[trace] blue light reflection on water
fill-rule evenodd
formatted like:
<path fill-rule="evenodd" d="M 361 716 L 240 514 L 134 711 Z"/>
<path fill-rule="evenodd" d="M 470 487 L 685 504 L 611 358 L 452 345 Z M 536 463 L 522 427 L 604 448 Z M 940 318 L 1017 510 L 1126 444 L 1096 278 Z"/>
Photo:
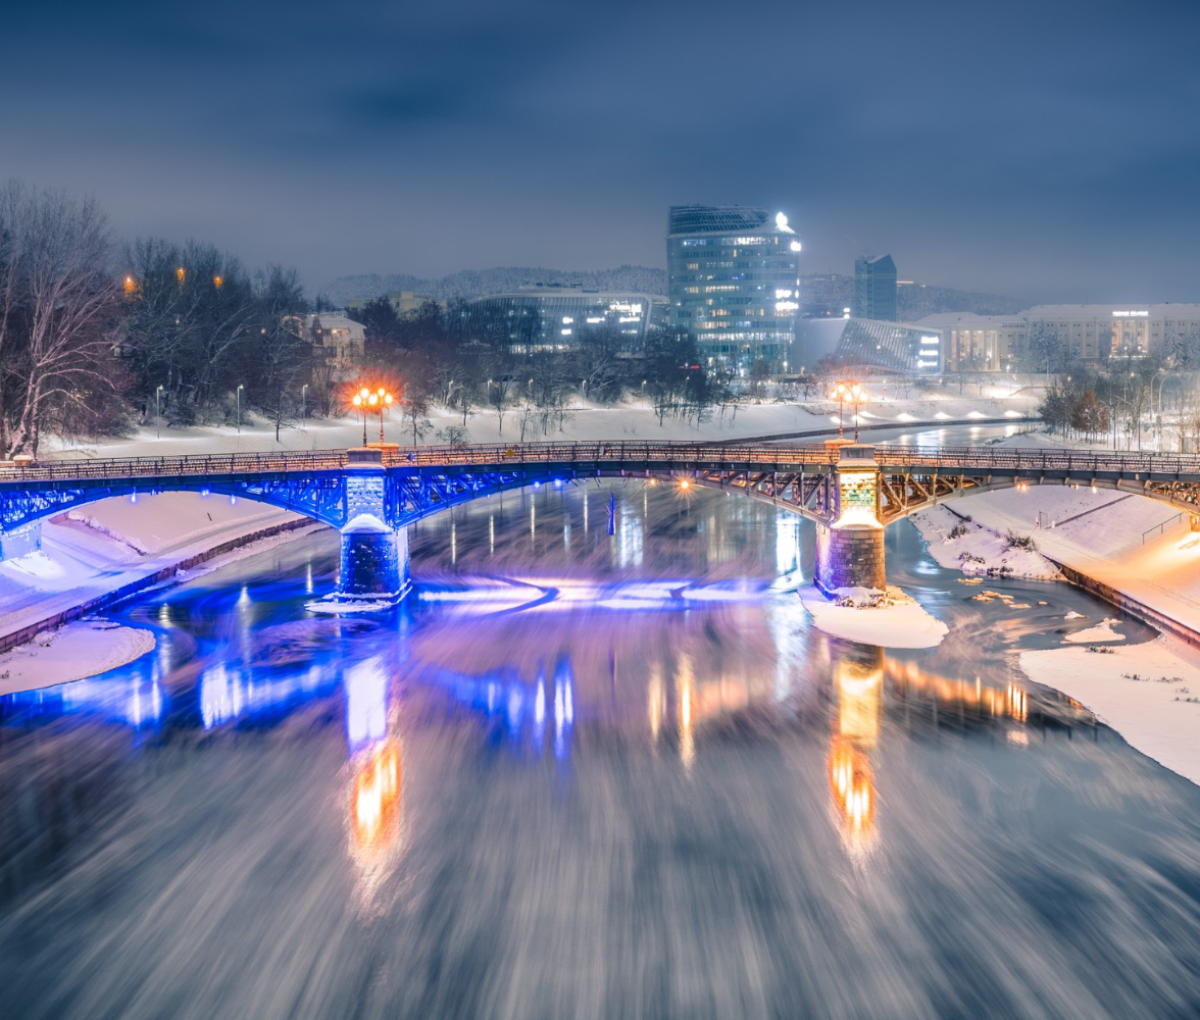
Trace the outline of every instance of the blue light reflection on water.
<path fill-rule="evenodd" d="M 672 556 L 670 527 L 685 518 L 647 523 L 645 577 L 621 577 L 621 537 L 572 535 L 570 560 L 523 573 L 517 560 L 483 564 L 492 528 L 460 518 L 457 570 L 445 542 L 428 590 L 472 597 L 418 600 L 397 612 L 346 622 L 307 618 L 302 560 L 276 574 L 259 565 L 174 592 L 163 602 L 123 613 L 138 625 L 167 605 L 162 656 L 153 657 L 110 676 L 122 700 L 111 725 L 95 710 L 85 736 L 101 753 L 152 731 L 131 725 L 132 675 L 160 663 L 163 743 L 146 740 L 136 755 L 113 755 L 119 800 L 138 818 L 123 834 L 146 853 L 103 855 L 105 897 L 94 896 L 97 871 L 68 860 L 28 883 L 0 943 L 11 955 L 53 945 L 5 989 L 23 1015 L 170 1015 L 169 1004 L 199 990 L 214 996 L 213 1016 L 340 1015 L 350 1000 L 363 1016 L 489 1016 L 497 1002 L 514 1003 L 512 1015 L 981 1015 L 983 1002 L 1018 1016 L 1022 1002 L 1079 1003 L 1055 1015 L 1104 1015 L 1096 999 L 1127 1007 L 1133 986 L 1191 993 L 1187 978 L 1156 940 L 1153 888 L 1168 889 L 1185 937 L 1196 931 L 1185 837 L 1192 796 L 1117 741 L 1081 726 L 1058 703 L 1035 723 L 1035 705 L 1002 681 L 1011 671 L 980 649 L 995 631 L 956 632 L 939 652 L 867 655 L 814 635 L 794 597 L 781 598 L 768 576 L 799 559 L 789 534 L 773 548 L 776 518 L 757 504 L 700 498 L 689 539 L 693 564 Z M 53 780 L 36 791 L 50 805 L 67 800 L 86 778 L 72 753 L 89 742 L 62 740 Z M 992 614 L 923 570 L 918 591 L 938 613 Z M 86 967 L 100 946 L 112 950 L 113 967 Z M 350 901 L 375 889 L 384 893 L 363 914 Z M 633 996 L 649 976 L 659 983 L 649 1005 Z M 702 516 L 714 503 L 728 505 L 716 530 Z M 630 946 L 629 956 L 596 954 L 595 946 Z M 539 537 L 557 532 L 539 506 Z M 900 546 L 893 565 L 903 572 L 914 562 Z M 1065 589 L 1054 598 L 1059 619 L 1069 598 Z"/>

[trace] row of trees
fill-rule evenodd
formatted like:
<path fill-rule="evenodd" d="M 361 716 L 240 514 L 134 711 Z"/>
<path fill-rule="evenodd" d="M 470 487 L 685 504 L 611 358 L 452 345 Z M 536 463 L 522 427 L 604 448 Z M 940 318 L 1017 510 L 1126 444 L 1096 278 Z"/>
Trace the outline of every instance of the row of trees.
<path fill-rule="evenodd" d="M 139 241 L 122 251 L 115 243 L 103 212 L 93 199 L 78 200 L 60 191 L 37 191 L 12 180 L 0 187 L 0 451 L 5 457 L 36 452 L 43 432 L 90 436 L 119 433 L 161 411 L 171 421 L 186 423 L 224 419 L 240 398 L 281 422 L 290 414 L 295 385 L 309 365 L 311 347 L 288 325 L 287 316 L 307 307 L 295 273 L 275 267 L 252 275 L 213 247 L 192 243 L 182 247 L 158 240 Z"/>
<path fill-rule="evenodd" d="M 485 408 L 495 412 L 502 436 L 507 415 L 516 417 L 516 431 L 521 439 L 561 429 L 577 397 L 605 404 L 630 391 L 649 399 L 661 424 L 670 415 L 702 423 L 725 394 L 704 369 L 692 336 L 659 328 L 650 329 L 641 345 L 631 345 L 627 337 L 607 325 L 584 331 L 567 350 L 542 342 L 528 323 L 514 323 L 505 313 L 454 301 L 443 307 L 431 302 L 400 316 L 385 299 L 378 299 L 354 314 L 366 331 L 366 374 L 388 380 L 400 397 L 405 430 L 414 443 L 427 431 L 429 406 L 435 402 L 462 414 L 463 427 L 473 412 Z"/>

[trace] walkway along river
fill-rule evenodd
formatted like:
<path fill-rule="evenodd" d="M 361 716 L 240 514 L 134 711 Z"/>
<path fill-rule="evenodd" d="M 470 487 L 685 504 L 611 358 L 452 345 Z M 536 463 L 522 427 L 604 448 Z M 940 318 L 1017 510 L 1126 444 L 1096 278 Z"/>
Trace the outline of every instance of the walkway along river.
<path fill-rule="evenodd" d="M 1144 758 L 1068 700 L 1024 683 L 1011 652 L 1054 643 L 1109 610 L 1067 585 L 995 582 L 1016 604 L 973 602 L 955 574 L 937 568 L 906 521 L 888 529 L 890 577 L 952 627 L 938 649 L 903 652 L 830 640 L 811 627 L 793 589 L 811 575 L 813 525 L 746 498 L 635 482 L 508 492 L 413 526 L 414 597 L 398 610 L 346 620 L 312 617 L 304 605 L 330 584 L 338 556 L 335 535 L 307 537 L 128 606 L 117 617 L 158 631 L 157 651 L 106 676 L 0 701 L 0 1001 L 11 1016 L 421 1017 L 1038 1016 L 1194 1016 L 1200 1008 L 1200 790 Z M 1150 631 L 1122 623 L 1130 641 Z"/>

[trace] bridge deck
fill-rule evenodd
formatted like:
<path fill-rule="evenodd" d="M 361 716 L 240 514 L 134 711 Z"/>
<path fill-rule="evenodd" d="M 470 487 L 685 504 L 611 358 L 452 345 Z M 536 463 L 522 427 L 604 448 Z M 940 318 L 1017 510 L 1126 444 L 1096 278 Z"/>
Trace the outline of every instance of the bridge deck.
<path fill-rule="evenodd" d="M 648 467 L 677 470 L 758 467 L 764 470 L 835 467 L 834 454 L 823 444 L 762 444 L 744 445 L 689 443 L 550 443 L 420 447 L 384 451 L 383 462 L 386 468 L 415 470 L 421 473 L 451 469 L 561 465 L 566 469 L 615 470 Z M 1200 455 L 1095 452 L 1074 450 L 997 450 L 973 448 L 936 449 L 876 444 L 875 456 L 882 472 L 901 474 L 977 474 L 1058 478 L 1085 477 L 1200 482 Z M 346 450 L 271 454 L 257 453 L 116 459 L 66 459 L 0 468 L 0 487 L 14 488 L 31 483 L 263 475 L 294 475 L 339 472 L 351 466 Z"/>

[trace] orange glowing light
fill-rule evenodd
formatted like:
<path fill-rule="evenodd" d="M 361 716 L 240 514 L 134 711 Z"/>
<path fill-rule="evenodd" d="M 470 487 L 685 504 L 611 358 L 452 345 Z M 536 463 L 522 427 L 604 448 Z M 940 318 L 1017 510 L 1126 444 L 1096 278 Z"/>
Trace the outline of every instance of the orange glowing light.
<path fill-rule="evenodd" d="M 866 754 L 856 748 L 843 737 L 835 734 L 831 740 L 829 763 L 830 788 L 834 801 L 851 835 L 865 835 L 873 828 L 875 804 L 872 767 Z"/>
<path fill-rule="evenodd" d="M 215 288 L 220 289 L 223 285 L 224 280 L 222 276 L 218 274 L 213 277 L 213 283 Z"/>
<path fill-rule="evenodd" d="M 687 479 L 683 479 L 680 484 L 681 489 L 687 490 L 690 486 L 690 482 Z"/>
<path fill-rule="evenodd" d="M 137 288 L 136 280 L 132 276 L 127 275 L 124 280 L 124 290 L 127 295 L 133 294 Z"/>
<path fill-rule="evenodd" d="M 184 282 L 186 277 L 186 271 L 184 267 L 181 266 L 176 269 L 176 276 L 179 283 L 181 286 Z"/>
<path fill-rule="evenodd" d="M 398 841 L 400 828 L 400 810 L 402 799 L 402 773 L 399 746 L 395 740 L 389 739 L 376 744 L 363 758 L 355 772 L 350 795 L 350 820 L 354 855 L 362 864 L 377 864 L 385 860 Z"/>

